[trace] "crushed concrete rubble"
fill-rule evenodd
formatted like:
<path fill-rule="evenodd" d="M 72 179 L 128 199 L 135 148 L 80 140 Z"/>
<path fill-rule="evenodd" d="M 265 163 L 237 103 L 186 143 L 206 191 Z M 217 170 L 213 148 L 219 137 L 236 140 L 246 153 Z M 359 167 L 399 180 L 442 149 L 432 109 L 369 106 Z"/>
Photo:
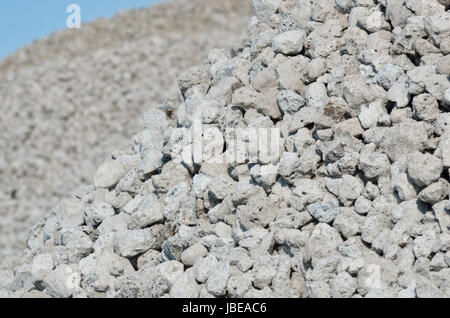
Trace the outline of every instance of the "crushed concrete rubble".
<path fill-rule="evenodd" d="M 207 59 L 210 49 L 230 47 L 244 38 L 247 24 L 252 13 L 251 0 L 184 0 L 153 5 L 149 8 L 124 12 L 110 19 L 103 19 L 82 25 L 80 29 L 64 30 L 32 44 L 0 62 L 0 197 L 0 268 L 10 267 L 13 259 L 20 258 L 31 227 L 63 199 L 68 198 L 74 189 L 89 184 L 97 168 L 110 153 L 127 145 L 129 138 L 140 130 L 139 119 L 143 112 L 164 102 L 177 90 L 176 80 L 184 70 Z"/>
<path fill-rule="evenodd" d="M 190 68 L 178 78 L 179 93 L 167 103 L 143 117 L 142 131 L 134 136 L 128 146 L 112 154 L 93 175 L 94 185 L 81 188 L 72 198 L 60 202 L 49 217 L 35 225 L 21 264 L 0 274 L 1 296 L 78 297 L 333 297 L 337 298 L 386 297 L 412 298 L 450 297 L 450 99 L 449 65 L 450 21 L 449 2 L 444 0 L 253 0 L 254 16 L 249 22 L 247 39 L 236 49 L 211 51 L 207 63 Z M 277 134 L 271 140 L 270 154 L 254 148 L 248 135 L 238 134 L 253 129 Z M 189 136 L 194 135 L 199 123 L 203 157 L 198 161 L 198 152 L 188 153 L 191 146 Z M 244 160 L 224 160 L 238 156 L 237 140 L 248 150 Z M 217 146 L 207 138 L 215 133 L 225 136 Z M 164 111 L 169 104 L 173 112 Z"/>

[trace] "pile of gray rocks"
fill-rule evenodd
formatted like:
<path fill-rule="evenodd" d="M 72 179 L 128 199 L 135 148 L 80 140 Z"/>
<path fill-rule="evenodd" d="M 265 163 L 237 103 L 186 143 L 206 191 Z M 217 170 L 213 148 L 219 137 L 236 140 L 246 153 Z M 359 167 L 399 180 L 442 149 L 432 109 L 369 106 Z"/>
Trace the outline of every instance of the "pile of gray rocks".
<path fill-rule="evenodd" d="M 249 23 L 247 40 L 234 50 L 212 50 L 206 64 L 191 68 L 178 79 L 179 95 L 142 117 L 143 130 L 133 137 L 128 147 L 111 155 L 96 172 L 92 186 L 82 188 L 72 199 L 61 202 L 53 211 L 53 215 L 35 227 L 21 265 L 0 275 L 3 295 L 69 297 L 450 297 L 450 203 L 449 199 L 450 139 L 450 62 L 450 17 L 449 0 L 253 0 L 255 15 Z M 200 117 L 204 136 L 207 128 L 225 135 L 222 150 L 214 153 L 215 158 L 224 158 L 235 150 L 232 135 L 240 129 L 254 128 L 279 132 L 271 153 L 280 154 L 237 163 L 222 160 L 197 162 L 182 154 L 190 144 L 188 138 Z M 243 141 L 249 147 L 248 135 Z"/>
<path fill-rule="evenodd" d="M 124 12 L 110 19 L 103 19 L 83 24 L 80 29 L 63 30 L 33 43 L 0 62 L 0 217 L 0 268 L 8 268 L 26 247 L 25 242 L 29 234 L 29 228 L 36 224 L 39 217 L 46 216 L 59 201 L 68 197 L 74 189 L 89 184 L 97 168 L 111 152 L 127 145 L 130 137 L 139 132 L 139 118 L 143 111 L 162 103 L 177 90 L 176 79 L 187 67 L 206 61 L 210 49 L 232 46 L 244 38 L 247 24 L 252 14 L 251 0 L 183 0 L 163 3 L 143 9 Z"/>

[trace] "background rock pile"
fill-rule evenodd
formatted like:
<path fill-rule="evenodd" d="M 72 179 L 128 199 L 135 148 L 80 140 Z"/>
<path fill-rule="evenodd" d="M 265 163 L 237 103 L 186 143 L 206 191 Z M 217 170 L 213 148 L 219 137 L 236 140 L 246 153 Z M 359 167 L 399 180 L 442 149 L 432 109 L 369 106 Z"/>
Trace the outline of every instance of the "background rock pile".
<path fill-rule="evenodd" d="M 113 18 L 83 25 L 81 29 L 63 31 L 28 46 L 0 63 L 0 187 L 0 266 L 6 267 L 23 251 L 30 227 L 36 223 L 38 217 L 45 215 L 63 198 L 67 197 L 76 187 L 89 184 L 96 169 L 109 153 L 126 145 L 130 137 L 139 131 L 139 117 L 143 111 L 155 106 L 164 101 L 176 90 L 176 78 L 188 67 L 206 60 L 209 50 L 218 47 L 228 47 L 240 41 L 244 37 L 247 24 L 252 12 L 250 0 L 189 0 L 157 5 L 148 9 L 125 12 Z"/>
<path fill-rule="evenodd" d="M 255 15 L 249 23 L 247 39 L 242 46 L 231 50 L 214 50 L 209 54 L 208 63 L 190 68 L 178 79 L 179 95 L 142 117 L 142 131 L 134 136 L 128 147 L 111 155 L 95 173 L 93 185 L 80 189 L 72 199 L 62 201 L 53 211 L 53 215 L 34 228 L 22 265 L 2 273 L 3 294 L 66 297 L 450 297 L 450 217 L 449 184 L 450 152 L 450 88 L 449 75 L 450 13 L 448 0 L 253 0 Z M 226 138 L 221 157 L 234 152 L 233 137 L 225 131 L 230 128 L 279 129 L 280 157 L 259 158 L 259 162 L 246 164 L 194 163 L 181 152 L 190 143 L 185 133 L 195 129 L 195 114 L 200 114 L 204 127 L 221 131 Z"/>

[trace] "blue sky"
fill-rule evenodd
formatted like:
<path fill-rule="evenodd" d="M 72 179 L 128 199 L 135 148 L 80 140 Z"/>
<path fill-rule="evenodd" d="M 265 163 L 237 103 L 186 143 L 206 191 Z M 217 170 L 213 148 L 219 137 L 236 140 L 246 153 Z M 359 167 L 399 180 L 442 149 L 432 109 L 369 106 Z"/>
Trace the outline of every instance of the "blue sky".
<path fill-rule="evenodd" d="M 1 59 L 13 53 L 18 49 L 30 43 L 35 40 L 46 36 L 55 31 L 66 28 L 66 22 L 67 18 L 70 14 L 66 12 L 67 6 L 71 4 L 78 4 L 81 9 L 81 19 L 82 23 L 91 21 L 99 17 L 110 17 L 123 10 L 138 7 L 146 7 L 154 3 L 163 2 L 165 0 L 7 0 L 1 2 L 0 15 L 0 59 Z"/>

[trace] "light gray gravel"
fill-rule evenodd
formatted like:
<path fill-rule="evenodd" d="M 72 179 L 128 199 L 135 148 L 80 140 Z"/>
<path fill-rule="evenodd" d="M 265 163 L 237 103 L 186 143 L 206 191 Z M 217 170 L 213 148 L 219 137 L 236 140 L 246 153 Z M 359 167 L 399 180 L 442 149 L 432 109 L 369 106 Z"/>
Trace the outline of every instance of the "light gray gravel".
<path fill-rule="evenodd" d="M 55 297 L 332 297 L 340 298 L 383 297 L 450 297 L 450 219 L 448 142 L 450 138 L 449 107 L 446 96 L 450 83 L 447 75 L 438 74 L 437 66 L 448 52 L 445 46 L 450 30 L 448 5 L 445 1 L 353 0 L 253 0 L 255 15 L 249 22 L 247 39 L 232 50 L 212 50 L 205 63 L 189 68 L 178 79 L 178 92 L 174 95 L 173 112 L 167 113 L 167 103 L 143 117 L 143 127 L 122 150 L 116 152 L 97 169 L 94 185 L 81 188 L 71 199 L 62 201 L 49 217 L 36 224 L 21 262 L 14 269 L 1 272 L 0 286 L 8 296 L 29 296 L 37 292 Z M 428 94 L 429 107 L 423 107 L 424 94 Z M 240 146 L 246 149 L 246 157 L 240 158 Z M 259 143 L 254 143 L 255 127 Z"/>
<path fill-rule="evenodd" d="M 10 263 L 22 252 L 31 226 L 48 213 L 61 199 L 66 198 L 79 186 L 89 184 L 98 166 L 114 151 L 126 145 L 130 137 L 140 130 L 140 115 L 153 108 L 166 101 L 176 90 L 176 79 L 188 67 L 206 60 L 210 50 L 219 47 L 230 47 L 244 38 L 246 26 L 251 15 L 251 0 L 190 0 L 164 3 L 147 9 L 124 12 L 111 19 L 103 19 L 87 24 L 83 24 L 81 29 L 61 31 L 26 47 L 0 63 L 0 150 L 0 268 L 3 261 Z M 122 176 L 125 167 L 116 174 L 94 179 L 96 185 L 104 186 Z"/>

